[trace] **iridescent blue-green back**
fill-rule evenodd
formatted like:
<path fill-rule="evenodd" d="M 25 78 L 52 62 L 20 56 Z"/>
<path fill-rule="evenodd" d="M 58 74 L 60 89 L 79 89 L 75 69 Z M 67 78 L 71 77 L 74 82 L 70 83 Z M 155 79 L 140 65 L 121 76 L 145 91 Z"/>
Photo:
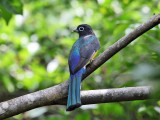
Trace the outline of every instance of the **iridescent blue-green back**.
<path fill-rule="evenodd" d="M 93 53 L 99 49 L 100 49 L 100 44 L 98 39 L 93 35 L 89 35 L 84 37 L 83 36 L 78 39 L 74 44 L 70 52 L 69 58 L 68 60 L 69 64 L 70 72 L 73 74 L 79 70 L 86 65 L 88 61 L 89 61 L 93 54 Z"/>

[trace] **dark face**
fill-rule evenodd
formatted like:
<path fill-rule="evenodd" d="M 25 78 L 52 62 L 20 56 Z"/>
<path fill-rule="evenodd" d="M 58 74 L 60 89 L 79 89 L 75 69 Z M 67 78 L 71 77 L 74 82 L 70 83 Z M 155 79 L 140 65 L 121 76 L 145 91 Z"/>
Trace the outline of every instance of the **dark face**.
<path fill-rule="evenodd" d="M 92 26 L 90 26 L 86 24 L 82 24 L 80 25 L 75 29 L 72 31 L 79 33 L 79 37 L 87 35 L 95 35 L 91 27 Z"/>

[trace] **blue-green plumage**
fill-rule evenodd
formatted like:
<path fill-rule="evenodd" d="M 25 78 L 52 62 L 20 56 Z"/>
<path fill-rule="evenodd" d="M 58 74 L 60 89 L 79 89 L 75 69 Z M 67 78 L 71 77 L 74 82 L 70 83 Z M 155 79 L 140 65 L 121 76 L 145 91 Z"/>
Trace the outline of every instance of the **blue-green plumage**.
<path fill-rule="evenodd" d="M 82 75 L 85 74 L 85 66 L 87 63 L 98 49 L 100 49 L 100 45 L 99 40 L 98 40 L 93 32 L 91 27 L 90 26 L 86 24 L 81 24 L 83 25 L 79 25 L 76 30 L 78 31 L 75 31 L 79 33 L 79 38 L 74 44 L 71 49 L 68 61 L 69 65 L 70 73 L 69 90 L 68 95 L 67 107 L 67 111 L 69 111 L 73 110 L 78 107 L 81 106 L 80 91 L 81 82 L 82 78 Z"/>
<path fill-rule="evenodd" d="M 67 107 L 67 111 L 70 111 L 75 109 L 76 108 L 81 106 L 80 94 L 80 90 L 82 75 L 84 72 L 85 71 L 83 67 L 82 69 L 77 72 L 77 73 L 73 75 L 71 73 L 69 84 L 69 91 L 68 98 Z"/>

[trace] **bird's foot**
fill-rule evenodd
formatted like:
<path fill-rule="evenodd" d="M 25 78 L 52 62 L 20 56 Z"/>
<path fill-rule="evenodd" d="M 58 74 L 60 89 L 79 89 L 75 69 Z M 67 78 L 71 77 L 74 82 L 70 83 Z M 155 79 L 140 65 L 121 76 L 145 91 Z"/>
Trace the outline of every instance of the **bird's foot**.
<path fill-rule="evenodd" d="M 93 63 L 94 59 L 91 59 L 89 63 L 88 62 L 87 67 L 91 65 Z"/>
<path fill-rule="evenodd" d="M 90 63 L 93 63 L 94 59 L 92 59 L 91 58 Z"/>

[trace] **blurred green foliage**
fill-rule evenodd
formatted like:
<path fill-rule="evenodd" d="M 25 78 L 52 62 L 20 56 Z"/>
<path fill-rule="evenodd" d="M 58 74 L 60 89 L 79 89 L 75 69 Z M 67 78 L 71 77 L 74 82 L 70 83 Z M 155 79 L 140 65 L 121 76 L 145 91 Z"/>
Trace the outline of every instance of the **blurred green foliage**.
<path fill-rule="evenodd" d="M 159 0 L 141 0 L 137 1 L 131 0 L 123 0 L 121 1 L 115 0 L 39 0 L 1 0 L 0 3 L 0 79 L 0 101 L 2 101 L 31 92 L 46 88 L 61 83 L 69 78 L 68 65 L 68 55 L 72 45 L 78 37 L 78 34 L 72 33 L 72 29 L 80 24 L 85 23 L 90 24 L 93 28 L 101 43 L 101 48 L 99 53 L 103 52 L 106 48 L 131 31 L 140 24 L 146 21 L 155 13 L 155 14 L 159 13 L 160 8 L 160 4 Z M 159 25 L 138 38 L 108 61 L 85 80 L 82 85 L 82 90 L 125 87 L 143 85 L 157 85 L 159 88 L 160 72 L 160 34 Z M 114 103 L 110 103 L 95 105 L 84 106 L 72 112 L 65 112 L 65 106 L 53 106 L 38 108 L 13 117 L 15 119 L 20 120 L 24 119 L 29 120 L 67 120 L 71 119 L 80 120 L 118 120 L 159 120 L 160 112 L 160 100 L 148 100 L 144 101 L 137 101 Z"/>

